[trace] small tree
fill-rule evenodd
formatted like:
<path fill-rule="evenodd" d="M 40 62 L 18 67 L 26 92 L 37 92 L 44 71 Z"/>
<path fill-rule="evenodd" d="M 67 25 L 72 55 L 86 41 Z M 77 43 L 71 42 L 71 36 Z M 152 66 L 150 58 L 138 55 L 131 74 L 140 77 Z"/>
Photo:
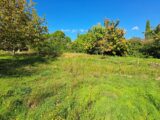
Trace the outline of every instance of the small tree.
<path fill-rule="evenodd" d="M 118 28 L 119 22 L 120 21 L 112 22 L 114 21 L 105 20 L 105 34 L 104 38 L 97 43 L 99 47 L 100 51 L 102 54 L 117 55 L 121 56 L 126 55 L 127 55 L 129 50 L 128 46 L 128 42 L 126 40 L 124 36 L 125 33 L 123 29 Z"/>
<path fill-rule="evenodd" d="M 105 26 L 102 26 L 99 24 L 91 28 L 86 34 L 80 35 L 79 35 L 77 39 L 73 44 L 74 48 L 78 48 L 80 52 L 82 52 L 84 51 L 91 54 L 96 54 L 117 55 L 121 56 L 123 55 L 127 55 L 129 50 L 128 46 L 128 42 L 126 40 L 124 36 L 125 33 L 123 29 L 118 28 L 119 21 L 115 22 L 107 20 L 105 20 Z"/>

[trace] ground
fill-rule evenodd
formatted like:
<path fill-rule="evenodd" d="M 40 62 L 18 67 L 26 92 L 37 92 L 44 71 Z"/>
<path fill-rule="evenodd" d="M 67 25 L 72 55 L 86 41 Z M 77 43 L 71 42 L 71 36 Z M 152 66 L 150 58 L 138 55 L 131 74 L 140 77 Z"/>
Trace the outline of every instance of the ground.
<path fill-rule="evenodd" d="M 160 59 L 147 58 L 118 57 L 91 55 L 70 53 L 65 53 L 60 57 L 52 59 L 39 57 L 32 55 L 22 55 L 15 57 L 8 55 L 1 55 L 0 58 L 0 120 L 53 120 L 61 120 L 65 119 L 70 120 L 160 120 Z"/>

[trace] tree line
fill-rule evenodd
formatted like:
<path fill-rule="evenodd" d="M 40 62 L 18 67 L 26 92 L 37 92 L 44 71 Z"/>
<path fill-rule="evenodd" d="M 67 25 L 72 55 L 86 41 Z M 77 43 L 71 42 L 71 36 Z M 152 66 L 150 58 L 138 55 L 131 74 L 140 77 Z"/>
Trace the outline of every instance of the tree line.
<path fill-rule="evenodd" d="M 57 31 L 53 33 L 49 33 L 46 25 L 45 24 L 45 19 L 38 16 L 35 9 L 33 1 L 27 2 L 27 0 L 1 0 L 0 3 L 0 49 L 6 51 L 12 51 L 13 55 L 18 51 L 22 51 L 26 50 L 27 51 L 31 49 L 38 53 L 39 55 L 48 56 L 57 56 L 64 52 L 81 52 L 90 54 L 113 55 L 122 56 L 126 56 L 131 55 L 129 56 L 149 57 L 153 57 L 160 58 L 160 25 L 151 30 L 150 21 L 147 21 L 146 25 L 146 29 L 144 33 L 145 37 L 144 41 L 143 39 L 135 37 L 131 39 L 127 40 L 125 37 L 125 33 L 124 29 L 118 27 L 120 21 L 112 21 L 108 19 L 104 20 L 104 25 L 99 24 L 94 26 L 88 30 L 85 34 L 78 34 L 77 39 L 73 41 L 61 31 Z"/>
<path fill-rule="evenodd" d="M 111 21 L 107 19 L 107 20 L 104 21 L 104 25 L 103 26 L 100 24 L 93 26 L 87 33 L 79 35 L 78 36 L 76 40 L 72 42 L 71 46 L 72 50 L 78 52 L 82 52 L 90 54 L 97 54 L 108 55 L 127 56 L 146 57 L 151 57 L 160 58 L 160 24 L 155 27 L 156 28 L 151 29 L 150 21 L 148 20 L 146 23 L 146 29 L 144 33 L 145 38 L 143 39 L 136 37 L 134 37 L 130 39 L 126 39 L 125 36 L 125 30 L 118 27 L 118 26 L 120 22 L 118 21 Z"/>

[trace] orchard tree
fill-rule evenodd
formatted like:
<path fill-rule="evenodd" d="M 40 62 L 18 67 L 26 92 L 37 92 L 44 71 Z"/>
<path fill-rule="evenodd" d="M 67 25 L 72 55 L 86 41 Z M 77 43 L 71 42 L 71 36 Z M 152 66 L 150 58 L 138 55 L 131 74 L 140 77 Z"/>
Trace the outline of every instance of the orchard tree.
<path fill-rule="evenodd" d="M 105 20 L 105 34 L 102 40 L 98 41 L 97 46 L 99 46 L 99 51 L 100 49 L 101 54 L 118 55 L 120 56 L 127 55 L 129 51 L 128 44 L 128 43 L 124 36 L 125 32 L 123 29 L 118 28 L 119 22 L 120 21 L 113 22 L 115 21 Z"/>
<path fill-rule="evenodd" d="M 115 55 L 124 56 L 122 55 L 127 55 L 129 51 L 129 48 L 128 43 L 124 36 L 125 33 L 123 29 L 118 28 L 119 22 L 119 21 L 114 22 L 114 21 L 105 20 L 105 26 L 102 26 L 99 24 L 91 28 L 86 34 L 80 35 L 78 36 L 77 40 L 73 42 L 73 48 L 78 48 L 77 52 L 78 51 L 83 52 L 83 51 L 91 54 Z"/>
<path fill-rule="evenodd" d="M 29 4 L 27 1 L 28 0 L 0 0 L 0 48 L 4 49 L 5 50 L 12 50 L 15 55 L 15 53 L 17 50 L 23 48 L 25 45 L 25 47 L 38 44 L 40 41 L 44 40 L 44 33 L 45 35 L 47 31 L 47 27 L 43 25 L 44 21 L 44 19 L 39 17 L 37 14 L 35 9 L 34 8 L 34 3 L 30 0 Z"/>

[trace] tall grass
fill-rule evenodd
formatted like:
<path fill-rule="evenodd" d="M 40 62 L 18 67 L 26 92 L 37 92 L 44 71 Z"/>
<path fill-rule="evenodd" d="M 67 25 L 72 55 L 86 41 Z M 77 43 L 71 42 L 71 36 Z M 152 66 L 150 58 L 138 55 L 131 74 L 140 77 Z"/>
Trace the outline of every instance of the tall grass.
<path fill-rule="evenodd" d="M 10 56 L 0 56 L 0 119 L 5 120 L 12 119 L 23 120 L 65 120 L 63 119 L 72 120 L 142 120 L 148 119 L 149 120 L 160 120 L 160 114 L 160 60 L 156 59 L 149 59 L 126 57 L 113 57 L 107 56 L 105 57 L 93 55 L 94 56 L 83 54 L 73 54 L 69 53 L 62 56 L 55 60 L 49 60 L 45 58 L 41 58 L 34 56 L 27 57 L 25 56 L 20 56 L 16 59 Z"/>

